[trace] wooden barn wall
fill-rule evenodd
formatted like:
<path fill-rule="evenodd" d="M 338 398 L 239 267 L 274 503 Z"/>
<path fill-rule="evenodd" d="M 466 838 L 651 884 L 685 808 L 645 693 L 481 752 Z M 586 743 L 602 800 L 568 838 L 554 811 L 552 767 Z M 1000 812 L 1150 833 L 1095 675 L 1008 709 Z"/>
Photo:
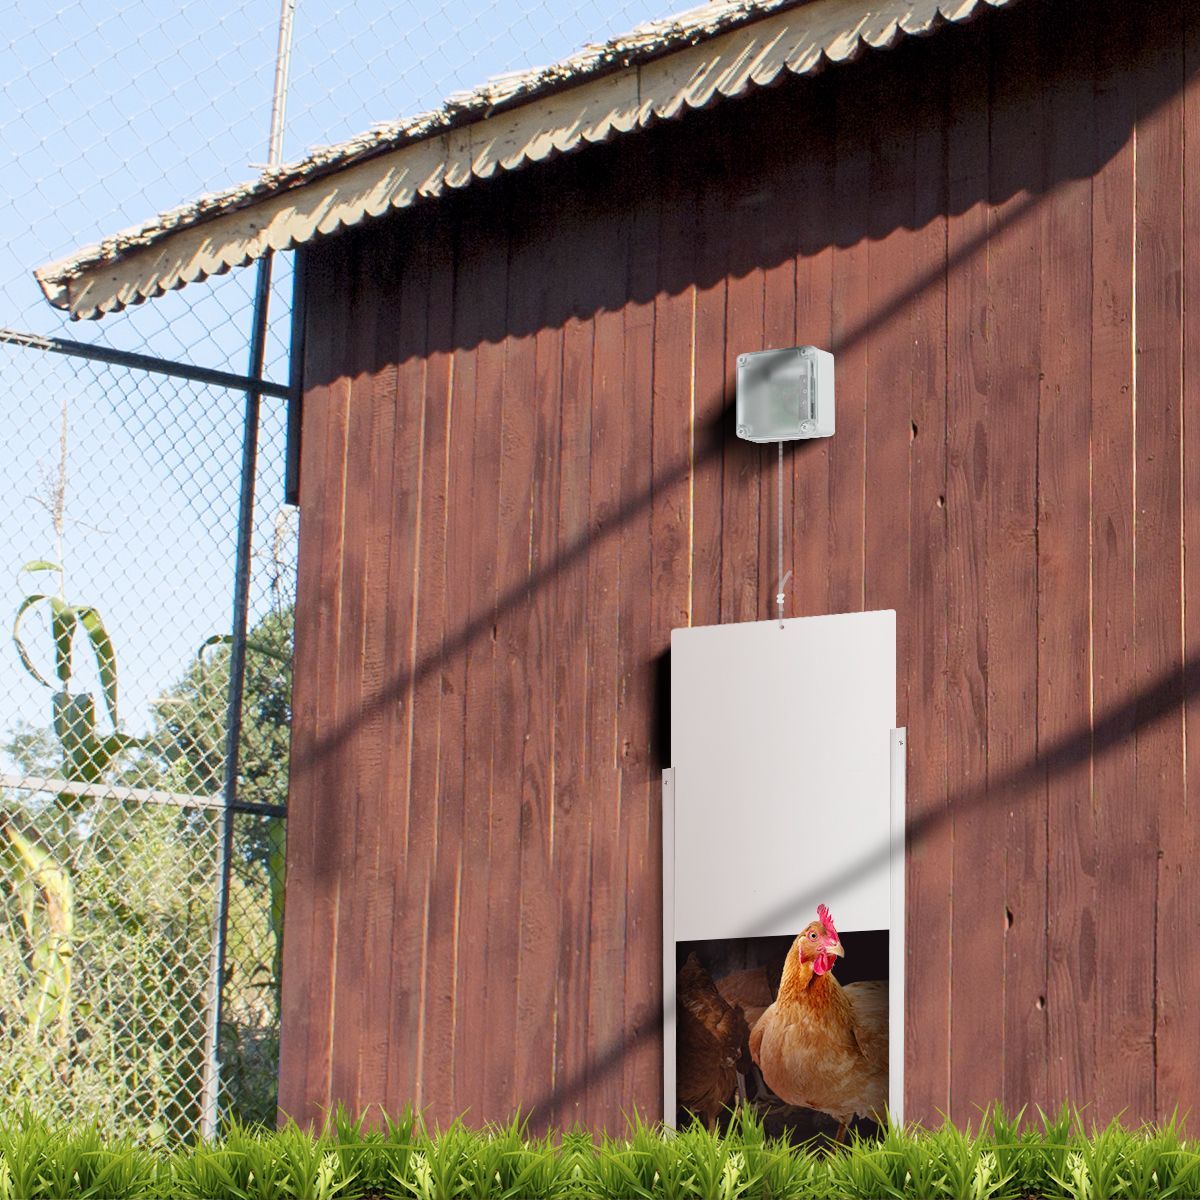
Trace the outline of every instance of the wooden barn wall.
<path fill-rule="evenodd" d="M 1200 418 L 1189 388 L 1200 365 L 1200 332 L 1187 317 L 1200 272 L 1200 122 L 1200 20 L 1186 3 L 1162 2 L 1149 22 L 1120 0 L 1029 0 L 1009 11 L 453 196 L 310 247 L 302 463 L 302 522 L 283 1006 L 281 1109 L 307 1119 L 333 1101 L 500 1119 L 521 1105 L 536 1121 L 616 1126 L 626 1110 L 660 1113 L 659 772 L 666 763 L 666 651 L 673 626 L 762 619 L 774 613 L 774 450 L 737 441 L 731 423 L 735 356 L 762 347 L 815 342 L 837 354 L 837 436 L 787 449 L 791 615 L 894 607 L 900 626 L 899 719 L 909 727 L 908 1115 L 971 1117 L 979 1104 L 1088 1103 L 1098 1119 L 1200 1110 L 1200 826 L 1200 754 L 1186 752 L 1200 718 Z"/>

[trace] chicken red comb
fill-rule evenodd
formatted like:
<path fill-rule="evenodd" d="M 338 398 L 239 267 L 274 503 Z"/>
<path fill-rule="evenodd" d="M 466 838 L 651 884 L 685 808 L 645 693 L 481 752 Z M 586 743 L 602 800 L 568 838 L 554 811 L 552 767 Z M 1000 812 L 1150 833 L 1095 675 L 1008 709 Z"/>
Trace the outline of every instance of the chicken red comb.
<path fill-rule="evenodd" d="M 837 940 L 838 935 L 830 911 L 823 903 L 817 907 L 817 914 L 828 935 Z"/>

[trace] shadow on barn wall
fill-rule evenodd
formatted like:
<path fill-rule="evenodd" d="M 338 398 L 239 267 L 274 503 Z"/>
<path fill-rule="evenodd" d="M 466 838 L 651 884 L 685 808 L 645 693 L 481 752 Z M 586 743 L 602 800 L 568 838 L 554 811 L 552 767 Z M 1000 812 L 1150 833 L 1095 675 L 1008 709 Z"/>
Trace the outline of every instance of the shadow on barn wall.
<path fill-rule="evenodd" d="M 1129 142 L 1136 117 L 1144 119 L 1182 89 L 1185 80 L 1148 69 L 1135 106 L 1120 105 L 1128 123 L 1106 124 L 1102 134 L 1080 137 L 1070 126 L 1058 130 L 1059 154 L 997 155 L 997 169 L 989 172 L 985 154 L 973 174 L 915 189 L 910 175 L 896 181 L 897 191 L 870 175 L 870 160 L 884 135 L 903 144 L 933 120 L 939 137 L 971 136 L 986 129 L 986 117 L 974 109 L 987 102 L 986 81 L 1000 71 L 1017 81 L 1002 101 L 1035 123 L 1048 87 L 1073 94 L 1076 114 L 1089 102 L 1092 64 L 1081 52 L 1076 36 L 1086 4 L 1056 0 L 1035 25 L 1016 9 L 993 10 L 945 39 L 911 40 L 859 63 L 814 77 L 788 78 L 770 94 L 745 103 L 735 101 L 659 126 L 641 138 L 587 149 L 531 171 L 507 174 L 439 202 L 435 215 L 455 228 L 454 249 L 459 260 L 509 234 L 514 245 L 542 240 L 547 211 L 584 228 L 615 206 L 631 221 L 645 189 L 665 179 L 666 194 L 688 222 L 715 203 L 755 212 L 760 227 L 751 238 L 733 239 L 728 228 L 709 228 L 715 251 L 629 273 L 630 286 L 617 292 L 608 273 L 597 286 L 587 273 L 575 278 L 569 303 L 550 278 L 538 304 L 496 305 L 476 331 L 460 328 L 449 342 L 424 338 L 409 346 L 382 338 L 369 346 L 356 341 L 347 360 L 319 357 L 306 364 L 305 386 L 315 388 L 358 373 L 372 375 L 413 357 L 474 348 L 626 306 L 693 286 L 700 288 L 799 256 L 884 238 L 898 223 L 913 230 L 981 204 L 1009 206 L 923 271 L 873 302 L 864 318 L 838 331 L 831 349 L 840 356 L 862 348 L 882 326 L 986 251 L 987 243 L 1014 233 L 1036 212 L 1043 195 L 1069 180 L 1088 179 Z M 404 264 L 428 247 L 428 208 L 390 218 L 386 235 L 375 222 L 342 233 L 310 249 L 311 303 L 342 307 L 357 278 L 388 279 L 399 289 Z M 754 187 L 761 176 L 785 174 L 781 164 L 791 160 L 794 181 L 818 178 L 817 198 L 831 194 L 834 149 L 849 142 L 860 150 L 864 201 L 857 211 L 835 212 L 823 205 L 802 227 L 771 229 L 774 192 Z M 698 423 L 693 457 L 659 469 L 651 488 L 610 515 L 598 537 L 609 537 L 650 504 L 654 495 L 723 453 L 758 459 L 761 451 L 737 439 L 729 387 L 718 420 Z M 492 626 L 487 615 L 463 627 L 437 658 L 395 675 L 376 703 L 384 706 Z M 498 602 L 500 613 L 587 553 L 596 535 L 587 535 Z M 1134 44 L 1139 56 L 1123 70 L 1152 66 L 1162 51 L 1149 30 L 1134 38 L 1138 21 L 1113 22 L 1114 60 L 1120 45 Z M 912 77 L 899 68 L 907 58 L 910 71 L 944 84 L 922 95 L 896 94 L 890 83 Z M 797 141 L 794 127 L 795 92 L 813 110 L 815 141 Z M 337 745 L 354 725 L 326 732 L 299 761 L 303 767 Z M 703 122 L 713 155 L 697 161 L 695 124 Z M 998 37 L 1017 18 L 1026 26 L 1016 49 Z M 819 452 L 812 442 L 785 446 L 788 456 Z M 536 326 L 519 318 L 535 309 L 546 318 Z M 1102 63 L 1096 67 L 1100 95 L 1108 88 Z M 709 258 L 709 271 L 683 270 Z M 531 187 L 541 193 L 539 204 L 525 198 Z"/>
<path fill-rule="evenodd" d="M 1096 722 L 1041 750 L 1037 757 L 1018 766 L 1005 777 L 988 780 L 986 784 L 949 796 L 944 809 L 909 818 L 907 836 L 910 847 L 954 819 L 969 819 L 973 810 L 1005 803 L 1013 791 L 1088 763 L 1178 713 L 1180 705 L 1200 695 L 1200 657 L 1190 660 L 1179 673 L 1174 672 L 1116 709 L 1097 715 Z M 637 1038 L 619 1038 L 590 1064 L 588 1073 L 558 1084 L 553 1093 L 538 1097 L 528 1108 L 535 1113 L 582 1092 L 590 1080 L 613 1068 L 640 1040 L 659 1036 L 662 1022 L 641 1029 Z M 865 852 L 853 871 L 844 876 L 847 886 L 887 865 L 890 849 L 885 842 Z M 764 920 L 770 921 L 798 906 L 815 908 L 824 898 L 816 892 L 799 890 Z"/>
<path fill-rule="evenodd" d="M 1082 0 L 1041 0 L 1037 23 L 1018 7 L 990 11 L 947 35 L 912 40 L 811 77 L 784 76 L 779 83 L 638 134 L 505 174 L 385 218 L 342 231 L 309 248 L 314 296 L 344 297 L 356 279 L 400 285 L 405 266 L 428 251 L 430 207 L 454 235 L 437 253 L 451 255 L 461 276 L 500 240 L 516 249 L 545 242 L 557 225 L 600 228 L 615 211 L 628 224 L 644 223 L 647 192 L 662 190 L 654 227 L 640 230 L 643 246 L 656 258 L 663 224 L 683 224 L 703 246 L 702 253 L 655 262 L 632 262 L 624 282 L 608 272 L 543 280 L 537 303 L 504 293 L 502 262 L 500 302 L 480 317 L 456 322 L 450 338 L 423 328 L 413 344 L 359 342 L 345 359 L 307 363 L 308 387 L 432 353 L 497 343 L 695 286 L 701 289 L 831 247 L 845 248 L 883 240 L 897 229 L 920 230 L 937 218 L 958 217 L 980 203 L 1003 209 L 979 235 L 959 242 L 939 269 L 919 272 L 876 300 L 867 319 L 842 331 L 842 352 L 870 337 L 889 318 L 1035 212 L 1039 200 L 1068 181 L 1090 179 L 1130 141 L 1137 121 L 1145 121 L 1183 88 L 1200 63 L 1180 61 L 1176 78 L 1163 71 L 1163 35 L 1180 36 L 1179 0 L 1148 29 L 1136 17 L 1103 21 L 1112 45 L 1097 51 L 1079 35 L 1090 6 Z M 959 170 L 918 187 L 898 148 L 932 138 L 940 143 L 976 140 L 981 153 L 959 157 Z M 1015 155 L 1008 146 L 987 147 L 989 99 L 992 126 L 1003 124 L 1006 138 L 1026 123 L 1029 153 Z M 778 219 L 799 192 L 809 201 L 804 221 Z M 853 207 L 827 203 L 841 184 L 860 184 Z M 1092 104 L 1105 111 L 1103 129 L 1081 123 Z M 908 88 L 914 76 L 928 82 L 920 93 Z M 1051 89 L 1060 97 L 1054 107 L 1045 101 Z"/>
<path fill-rule="evenodd" d="M 696 546 L 656 541 L 649 575 L 687 559 L 698 622 L 765 617 L 773 558 L 736 540 L 769 541 L 747 517 L 767 455 L 733 437 L 727 345 L 764 325 L 737 282 L 787 263 L 836 259 L 844 270 L 806 340 L 828 342 L 864 403 L 830 448 L 808 442 L 787 451 L 797 501 L 809 475 L 825 488 L 826 535 L 812 571 L 794 613 L 893 605 L 901 609 L 901 708 L 912 730 L 910 914 L 921 971 L 909 970 L 911 1111 L 969 1117 L 976 1100 L 1096 1100 L 1096 1114 L 1162 1115 L 1189 1095 L 1176 1007 L 1195 970 L 1156 942 L 1152 965 L 1119 958 L 1122 938 L 1141 938 L 1159 899 L 1170 813 L 1184 782 L 1163 732 L 1181 727 L 1200 678 L 1193 642 L 1158 654 L 1154 622 L 1168 624 L 1181 529 L 1154 525 L 1185 505 L 1154 473 L 1180 456 L 1168 379 L 1152 375 L 1182 285 L 1162 214 L 1178 188 L 1161 132 L 1145 140 L 1135 214 L 1132 173 L 1109 232 L 1147 246 L 1138 292 L 1143 399 L 1138 420 L 1139 583 L 1140 609 L 1132 610 L 1132 510 L 1092 529 L 1091 448 L 1098 454 L 1094 506 L 1116 510 L 1133 484 L 1121 476 L 1102 494 L 1111 463 L 1133 456 L 1131 428 L 1083 430 L 1089 455 L 1051 459 L 1071 437 L 1056 390 L 1071 374 L 1080 310 L 1053 307 L 1085 290 L 1063 267 L 1065 192 L 1129 156 L 1132 137 L 1173 107 L 1199 60 L 1183 2 L 1158 6 L 1152 22 L 1118 4 L 1043 0 L 862 61 L 478 187 L 311 247 L 309 392 L 432 377 L 438 356 L 488 357 L 493 376 L 546 329 L 570 335 L 611 315 L 633 329 L 671 298 L 693 293 L 691 432 L 654 451 L 651 471 L 615 466 L 616 493 L 592 496 L 582 465 L 583 520 L 563 521 L 514 578 L 487 539 L 506 530 L 473 494 L 463 512 L 492 526 L 458 530 L 461 576 L 447 575 L 443 631 L 388 648 L 359 695 L 340 697 L 296 737 L 293 822 L 310 842 L 289 867 L 343 938 L 296 923 L 286 979 L 307 956 L 316 984 L 296 983 L 285 1007 L 285 1103 L 300 1117 L 325 1100 L 427 1099 L 441 1116 L 512 1093 L 541 1120 L 611 1120 L 616 1100 L 653 1105 L 658 996 L 590 899 L 592 859 L 551 878 L 564 895 L 548 993 L 587 1033 L 558 1038 L 547 1069 L 517 1011 L 517 1051 L 494 1020 L 437 1016 L 522 953 L 478 927 L 459 944 L 459 895 L 477 923 L 511 879 L 473 898 L 437 864 L 406 892 L 412 820 L 393 833 L 394 795 L 340 806 L 381 764 L 378 733 L 412 709 L 414 692 L 442 689 L 464 740 L 483 730 L 491 753 L 509 738 L 461 700 L 472 654 L 510 664 L 505 628 L 542 602 L 570 625 L 549 642 L 564 706 L 590 698 L 587 586 L 605 586 L 613 545 L 634 546 L 663 501 L 694 483 Z M 361 936 L 355 918 L 396 906 L 395 960 L 454 958 L 454 980 L 401 996 L 382 1014 L 331 1002 L 365 985 L 329 958 Z M 648 676 L 647 745 L 620 767 L 649 791 L 666 757 L 663 656 L 671 614 L 662 604 L 629 672 Z M 481 404 L 453 470 L 488 486 L 514 396 L 497 412 Z M 1087 820 L 1087 765 L 1111 808 L 1130 808 L 1085 846 L 1051 825 L 1076 799 Z M 904 551 L 887 555 L 892 530 L 866 467 L 902 458 Z M 1091 589 L 1117 599 L 1085 632 L 1098 657 L 1087 697 L 1052 655 L 1078 663 L 1077 609 L 1092 620 Z M 360 570 L 361 560 L 328 561 L 310 532 L 310 589 L 342 621 L 333 572 Z M 407 513 L 402 479 L 393 501 L 381 488 L 354 510 L 378 543 L 387 513 Z M 372 835 L 397 857 L 393 890 L 364 898 Z M 904 322 L 931 309 L 954 321 L 955 347 L 923 343 Z M 436 776 L 439 806 L 462 802 L 464 843 L 477 813 L 468 778 Z M 1096 293 L 1083 320 L 1112 323 L 1133 353 L 1119 298 Z M 594 803 L 578 770 L 549 801 L 567 816 Z M 645 956 L 657 968 L 651 886 L 641 881 Z M 367 452 L 352 444 L 341 492 L 376 486 L 359 472 Z M 440 1091 L 434 1042 L 453 1043 L 454 1091 Z M 924 856 L 953 829 L 959 856 L 953 870 Z M 521 855 L 541 835 L 519 788 Z M 898 230 L 923 234 L 906 260 L 887 255 Z M 1098 185 L 1084 207 L 1100 233 L 1109 196 Z M 462 848 L 461 870 L 490 860 L 487 839 Z M 893 359 L 912 398 L 888 406 Z M 834 492 L 857 469 L 862 511 Z M 320 521 L 322 492 L 310 482 L 304 522 Z M 663 402 L 655 391 L 652 422 L 689 418 Z M 486 581 L 472 581 L 478 542 L 492 559 Z M 610 439 L 626 413 L 595 406 Z M 1073 575 L 1072 539 L 1097 561 Z M 901 415 L 903 439 L 870 432 Z M 590 379 L 571 410 L 576 418 L 593 402 Z M 1045 454 L 1045 477 L 1013 452 Z M 690 369 L 686 353 L 663 366 L 662 377 Z M 1074 892 L 1109 887 L 1091 910 Z M 1166 165 L 1160 182 L 1147 164 L 1156 146 Z M 1122 972 L 1096 995 L 1104 964 Z M 386 1092 L 370 1057 L 387 1056 Z M 635 983 L 603 974 L 622 961 Z M 708 521 L 718 550 L 704 559 Z"/>

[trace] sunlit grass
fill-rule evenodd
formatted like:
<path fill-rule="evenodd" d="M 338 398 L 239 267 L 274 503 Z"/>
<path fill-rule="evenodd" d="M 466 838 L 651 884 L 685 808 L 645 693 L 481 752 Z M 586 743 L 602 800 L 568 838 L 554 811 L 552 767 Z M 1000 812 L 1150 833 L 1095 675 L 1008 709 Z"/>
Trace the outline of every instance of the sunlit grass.
<path fill-rule="evenodd" d="M 434 1132 L 411 1112 L 371 1127 L 338 1113 L 318 1136 L 290 1125 L 277 1131 L 232 1125 L 218 1142 L 152 1148 L 82 1128 L 60 1129 L 28 1112 L 0 1117 L 0 1200 L 321 1200 L 383 1198 L 406 1200 L 871 1200 L 882 1198 L 934 1200 L 1023 1200 L 1030 1197 L 1078 1200 L 1131 1200 L 1200 1197 L 1200 1143 L 1186 1141 L 1176 1121 L 1160 1126 L 1095 1128 L 1080 1114 L 1065 1110 L 1027 1120 L 992 1110 L 964 1129 L 947 1123 L 931 1130 L 888 1128 L 880 1139 L 851 1138 L 843 1147 L 822 1140 L 801 1146 L 769 1137 L 751 1113 L 739 1114 L 724 1135 L 696 1125 L 673 1134 L 634 1118 L 622 1136 L 595 1136 L 577 1129 L 561 1135 L 533 1136 L 520 1121 L 475 1130 L 460 1122 Z"/>

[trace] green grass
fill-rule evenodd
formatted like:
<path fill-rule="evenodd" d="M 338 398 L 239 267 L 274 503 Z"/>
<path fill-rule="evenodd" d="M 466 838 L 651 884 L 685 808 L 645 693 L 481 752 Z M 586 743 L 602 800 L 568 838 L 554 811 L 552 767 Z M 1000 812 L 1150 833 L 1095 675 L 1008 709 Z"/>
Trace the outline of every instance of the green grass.
<path fill-rule="evenodd" d="M 623 1136 L 593 1136 L 581 1131 L 539 1138 L 518 1123 L 475 1130 L 459 1122 L 433 1133 L 411 1112 L 372 1129 L 338 1114 L 317 1137 L 293 1126 L 275 1130 L 231 1126 L 221 1141 L 183 1146 L 141 1145 L 83 1128 L 61 1129 L 29 1113 L 0 1117 L 0 1200 L 334 1200 L 340 1198 L 415 1200 L 893 1200 L 1022 1200 L 1027 1197 L 1115 1200 L 1200 1197 L 1200 1143 L 1186 1141 L 1177 1124 L 1129 1129 L 1115 1123 L 1098 1129 L 1066 1110 L 1030 1122 L 992 1110 L 966 1130 L 949 1124 L 930 1130 L 890 1128 L 878 1141 L 853 1140 L 843 1148 L 821 1143 L 798 1146 L 769 1138 L 750 1115 L 739 1116 L 728 1133 L 715 1136 L 697 1125 L 672 1135 L 635 1119 Z"/>

